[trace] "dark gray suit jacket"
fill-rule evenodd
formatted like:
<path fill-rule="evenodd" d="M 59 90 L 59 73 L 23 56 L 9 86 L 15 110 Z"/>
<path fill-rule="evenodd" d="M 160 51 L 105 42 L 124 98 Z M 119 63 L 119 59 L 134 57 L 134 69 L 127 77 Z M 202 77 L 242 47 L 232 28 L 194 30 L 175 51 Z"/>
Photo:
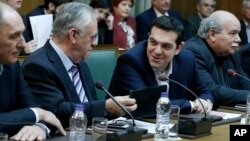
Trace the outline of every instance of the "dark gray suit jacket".
<path fill-rule="evenodd" d="M 240 64 L 238 54 L 236 53 L 227 57 L 220 57 L 216 56 L 212 49 L 208 45 L 206 41 L 197 36 L 195 36 L 189 40 L 185 43 L 184 48 L 191 50 L 196 56 L 196 61 L 198 65 L 200 75 L 212 93 L 214 97 L 216 105 L 225 105 L 232 106 L 238 103 L 246 103 L 246 97 L 250 92 L 250 83 L 244 79 L 240 77 L 231 77 L 227 72 L 228 69 L 233 69 L 238 73 L 242 75 L 247 77 Z"/>
<path fill-rule="evenodd" d="M 29 108 L 32 107 L 36 107 L 37 105 L 35 101 L 35 99 L 31 93 L 25 81 L 21 72 L 19 63 L 14 63 L 16 64 L 7 65 L 3 65 L 3 71 L 2 75 L 0 75 L 0 125 L 0 132 L 4 132 L 11 136 L 19 131 L 25 124 L 26 123 L 22 124 L 24 122 L 28 122 L 35 123 L 36 119 L 35 115 L 31 109 Z"/>

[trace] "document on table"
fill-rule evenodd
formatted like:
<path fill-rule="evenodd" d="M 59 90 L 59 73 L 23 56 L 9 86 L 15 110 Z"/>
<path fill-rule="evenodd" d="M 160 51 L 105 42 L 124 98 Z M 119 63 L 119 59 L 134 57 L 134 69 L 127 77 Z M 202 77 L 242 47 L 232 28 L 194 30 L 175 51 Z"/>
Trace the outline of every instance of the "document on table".
<path fill-rule="evenodd" d="M 51 34 L 52 27 L 53 21 L 53 15 L 51 14 L 45 14 L 47 15 L 32 16 L 31 15 L 30 20 L 33 36 L 34 40 L 37 41 L 37 48 L 39 48 L 43 46 L 44 46 L 44 45 L 49 38 Z"/>

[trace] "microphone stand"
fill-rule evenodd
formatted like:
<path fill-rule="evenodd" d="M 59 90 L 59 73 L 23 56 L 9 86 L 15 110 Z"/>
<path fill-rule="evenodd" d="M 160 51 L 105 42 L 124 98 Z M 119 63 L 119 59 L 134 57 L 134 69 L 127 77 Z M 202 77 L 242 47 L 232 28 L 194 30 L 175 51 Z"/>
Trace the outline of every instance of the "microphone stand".
<path fill-rule="evenodd" d="M 179 122 L 179 133 L 183 134 L 194 135 L 210 134 L 211 133 L 212 123 L 212 119 L 208 119 L 207 116 L 206 111 L 204 106 L 197 95 L 192 91 L 188 88 L 182 84 L 172 79 L 168 78 L 167 77 L 163 75 L 159 75 L 158 78 L 158 80 L 163 81 L 169 80 L 169 81 L 174 83 L 182 87 L 189 92 L 198 99 L 199 103 L 201 104 L 204 111 L 204 116 L 201 120 L 197 119 L 193 119 L 184 121 L 183 122 Z"/>

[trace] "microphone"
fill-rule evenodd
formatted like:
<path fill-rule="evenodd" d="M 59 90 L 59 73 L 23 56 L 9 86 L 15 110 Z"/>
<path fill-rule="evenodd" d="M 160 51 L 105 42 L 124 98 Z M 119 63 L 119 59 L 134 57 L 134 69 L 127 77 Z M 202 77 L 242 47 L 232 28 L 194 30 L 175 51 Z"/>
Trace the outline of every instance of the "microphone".
<path fill-rule="evenodd" d="M 109 134 L 107 136 L 107 140 L 118 141 L 130 140 L 135 141 L 141 141 L 142 137 L 142 135 L 147 133 L 148 130 L 147 129 L 139 128 L 133 128 L 136 127 L 135 120 L 131 113 L 121 104 L 116 100 L 115 99 L 112 94 L 105 89 L 103 85 L 100 81 L 97 81 L 95 84 L 96 88 L 104 91 L 119 107 L 127 114 L 131 117 L 133 124 L 132 128 L 128 128 L 125 130 L 118 129 L 115 133 Z"/>
<path fill-rule="evenodd" d="M 114 98 L 112 94 L 105 89 L 103 85 L 100 81 L 97 81 L 95 84 L 96 88 L 100 89 L 98 90 L 102 90 L 117 104 L 124 112 L 125 110 L 125 113 L 129 115 L 132 120 L 133 128 L 136 126 L 134 117 L 133 116 L 127 109 Z"/>
<path fill-rule="evenodd" d="M 182 84 L 174 80 L 167 77 L 163 74 L 159 74 L 161 75 L 158 75 L 158 80 L 162 81 L 166 81 L 167 80 L 176 84 L 180 86 L 189 92 L 198 99 L 198 100 L 202 107 L 204 111 L 204 116 L 204 117 L 200 119 L 202 120 L 198 119 L 192 119 L 184 121 L 179 123 L 179 133 L 182 134 L 186 134 L 197 135 L 206 134 L 211 132 L 212 124 L 212 119 L 208 118 L 206 113 L 205 110 L 206 111 L 204 106 L 197 95 L 192 91 L 188 88 Z"/>
<path fill-rule="evenodd" d="M 228 75 L 230 75 L 232 77 L 237 77 L 238 76 L 250 82 L 250 79 L 236 72 L 232 69 L 228 69 L 227 71 Z"/>

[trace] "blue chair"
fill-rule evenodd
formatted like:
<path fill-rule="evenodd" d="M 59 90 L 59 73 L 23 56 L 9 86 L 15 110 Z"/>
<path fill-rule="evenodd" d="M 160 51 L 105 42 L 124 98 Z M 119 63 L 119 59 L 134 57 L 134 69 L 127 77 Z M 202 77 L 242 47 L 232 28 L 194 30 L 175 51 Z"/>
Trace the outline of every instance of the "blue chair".
<path fill-rule="evenodd" d="M 116 63 L 117 59 L 117 51 L 113 49 L 105 49 L 101 50 L 100 49 L 96 50 L 93 50 L 90 55 L 87 59 L 86 61 L 90 69 L 94 82 L 99 81 L 100 81 L 103 83 L 104 87 L 108 89 Z M 99 99 L 105 99 L 106 94 L 102 91 L 96 88 L 97 95 Z"/>

